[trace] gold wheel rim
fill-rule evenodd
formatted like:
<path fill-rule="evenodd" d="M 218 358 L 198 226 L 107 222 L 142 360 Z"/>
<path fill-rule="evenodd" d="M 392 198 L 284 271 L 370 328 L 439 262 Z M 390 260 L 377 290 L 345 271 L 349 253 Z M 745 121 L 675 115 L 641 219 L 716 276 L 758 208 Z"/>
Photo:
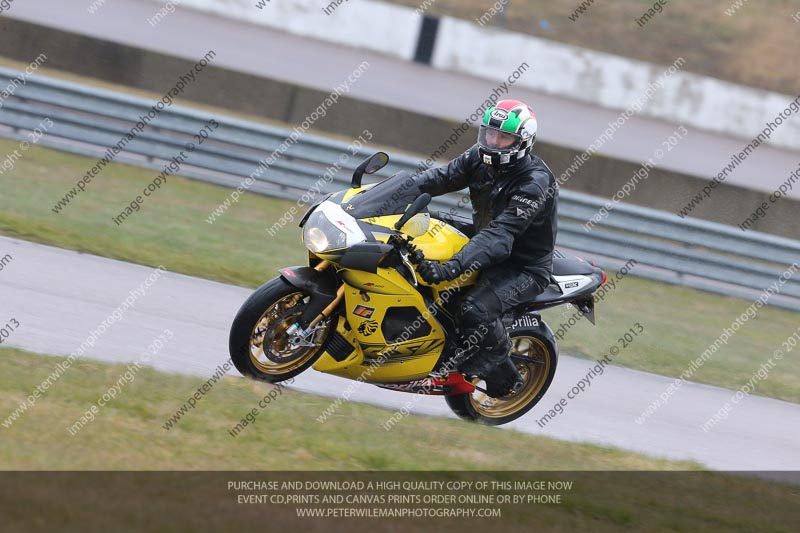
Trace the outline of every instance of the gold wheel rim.
<path fill-rule="evenodd" d="M 262 373 L 273 375 L 281 375 L 292 371 L 300 367 L 311 359 L 322 345 L 329 332 L 329 320 L 323 321 L 320 329 L 314 336 L 313 340 L 314 346 L 296 346 L 290 343 L 286 331 L 300 319 L 308 297 L 302 293 L 296 292 L 283 297 L 272 304 L 261 316 L 257 321 L 251 332 L 249 344 L 250 359 L 254 366 Z M 269 356 L 266 352 L 265 348 L 269 350 Z"/>
<path fill-rule="evenodd" d="M 512 359 L 523 377 L 524 385 L 519 391 L 501 399 L 493 398 L 476 389 L 470 396 L 470 402 L 474 410 L 482 416 L 489 418 L 503 418 L 513 414 L 530 403 L 541 391 L 545 384 L 550 371 L 551 359 L 547 346 L 538 338 L 526 336 L 511 337 L 512 343 L 511 354 L 521 356 L 538 363 L 520 361 L 516 359 Z"/>

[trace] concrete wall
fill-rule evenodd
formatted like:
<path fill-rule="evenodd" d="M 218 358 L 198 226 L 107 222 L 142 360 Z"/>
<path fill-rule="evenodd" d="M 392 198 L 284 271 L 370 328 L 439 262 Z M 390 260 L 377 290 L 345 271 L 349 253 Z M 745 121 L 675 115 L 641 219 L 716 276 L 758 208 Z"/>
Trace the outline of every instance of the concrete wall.
<path fill-rule="evenodd" d="M 55 69 L 154 92 L 160 94 L 175 81 L 175 73 L 189 70 L 194 62 L 157 53 L 82 36 L 11 19 L 0 18 L 0 49 L 5 57 L 27 63 L 44 50 L 48 58 L 42 70 Z M 322 92 L 211 66 L 185 92 L 183 99 L 297 125 L 328 95 Z M 314 131 L 355 138 L 366 128 L 375 134 L 373 145 L 387 147 L 390 153 L 399 149 L 425 159 L 450 136 L 456 123 L 375 104 L 342 97 L 326 116 L 314 124 Z M 675 212 L 707 181 L 654 168 L 650 174 L 647 187 L 640 187 L 625 201 Z M 567 188 L 609 198 L 631 177 L 637 165 L 595 155 L 569 180 Z M 736 225 L 762 201 L 766 200 L 767 194 L 727 186 L 722 184 L 697 213 L 706 219 Z M 769 215 L 756 224 L 754 229 L 800 239 L 799 202 L 781 200 L 770 209 Z M 579 153 L 573 150 L 539 142 L 534 149 L 556 173 L 563 172 Z M 438 162 L 445 162 L 475 143 L 476 133 L 474 129 L 459 138 L 455 145 Z"/>
<path fill-rule="evenodd" d="M 330 41 L 335 43 L 368 49 L 394 57 L 412 59 L 415 49 L 421 16 L 407 7 L 362 0 L 346 1 L 326 14 L 323 10 L 331 0 L 271 0 L 262 10 L 255 7 L 257 0 L 180 0 L 179 5 L 213 13 L 223 17 L 267 26 L 301 36 Z M 169 0 L 147 0 L 167 5 Z"/>
<path fill-rule="evenodd" d="M 504 79 L 525 58 L 532 64 L 535 72 L 519 81 L 519 85 L 535 90 L 572 98 L 616 110 L 624 110 L 643 95 L 651 83 L 657 82 L 665 67 L 571 46 L 527 35 L 491 28 L 483 28 L 471 22 L 442 16 L 432 62 L 435 68 L 469 74 L 498 81 Z M 263 25 L 305 36 L 363 48 L 410 60 L 414 53 L 422 16 L 413 9 L 371 0 L 344 2 L 328 15 L 323 12 L 324 0 L 273 0 L 263 9 L 256 9 L 254 0 L 182 0 L 181 5 L 235 19 Z M 652 100 L 647 101 L 639 114 L 750 140 L 755 136 L 797 97 L 746 87 L 691 73 L 692 65 L 688 64 L 667 80 Z M 800 112 L 783 123 L 773 134 L 769 142 L 777 146 L 800 151 Z M 164 4 L 167 0 L 144 0 Z"/>
<path fill-rule="evenodd" d="M 692 65 L 681 61 L 676 65 L 681 68 L 671 76 L 663 76 L 667 66 L 658 66 L 525 35 L 478 26 L 470 22 L 444 17 L 432 66 L 501 80 L 517 67 L 520 58 L 532 58 L 533 72 L 519 81 L 519 85 L 548 93 L 569 97 L 611 109 L 625 110 L 644 95 L 649 85 L 663 81 L 663 85 L 643 106 L 639 114 L 747 139 L 754 137 L 797 97 L 756 89 L 690 73 Z M 770 142 L 777 146 L 800 150 L 800 112 L 783 123 L 773 134 Z M 795 112 L 800 111 L 800 102 L 796 102 Z"/>

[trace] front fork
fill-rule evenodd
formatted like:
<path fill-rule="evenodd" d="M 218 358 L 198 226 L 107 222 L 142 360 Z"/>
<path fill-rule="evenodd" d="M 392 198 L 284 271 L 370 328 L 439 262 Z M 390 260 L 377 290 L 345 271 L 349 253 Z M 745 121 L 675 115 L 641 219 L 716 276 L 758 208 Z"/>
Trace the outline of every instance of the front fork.
<path fill-rule="evenodd" d="M 282 277 L 291 284 L 308 292 L 311 299 L 300 320 L 288 328 L 286 333 L 301 343 L 313 337 L 318 325 L 324 320 L 330 318 L 344 297 L 344 284 L 340 285 L 334 294 L 331 290 L 336 281 L 331 282 L 331 277 L 323 277 L 322 272 L 326 271 L 331 265 L 330 261 L 323 260 L 314 267 L 295 267 L 281 270 Z M 301 325 L 310 319 L 307 326 Z M 322 306 L 324 307 L 317 313 Z"/>

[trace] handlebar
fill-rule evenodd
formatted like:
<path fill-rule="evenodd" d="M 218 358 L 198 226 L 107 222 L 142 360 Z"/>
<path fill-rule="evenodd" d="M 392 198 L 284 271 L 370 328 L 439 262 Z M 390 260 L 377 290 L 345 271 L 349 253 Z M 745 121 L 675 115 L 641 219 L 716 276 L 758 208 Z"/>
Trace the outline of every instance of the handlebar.
<path fill-rule="evenodd" d="M 417 265 L 424 260 L 424 252 L 411 243 L 411 237 L 404 238 L 404 237 L 397 235 L 393 235 L 388 238 L 388 243 L 393 245 L 401 255 L 407 258 L 413 264 Z"/>
<path fill-rule="evenodd" d="M 399 235 L 391 235 L 386 243 L 393 245 L 403 263 L 408 271 L 409 281 L 414 287 L 418 287 L 418 280 L 415 270 L 412 265 L 417 265 L 424 260 L 424 256 L 423 252 L 411 243 L 411 237 L 403 237 Z"/>

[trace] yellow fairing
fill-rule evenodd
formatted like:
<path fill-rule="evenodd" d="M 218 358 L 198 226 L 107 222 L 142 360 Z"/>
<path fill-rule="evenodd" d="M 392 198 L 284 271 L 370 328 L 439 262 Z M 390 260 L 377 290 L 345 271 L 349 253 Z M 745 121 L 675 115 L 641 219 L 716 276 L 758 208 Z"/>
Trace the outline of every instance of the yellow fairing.
<path fill-rule="evenodd" d="M 429 260 L 445 261 L 449 259 L 459 251 L 469 240 L 468 238 L 444 222 L 435 219 L 431 219 L 431 223 L 427 231 L 421 236 L 414 238 L 413 244 L 423 251 L 425 258 Z"/>
<path fill-rule="evenodd" d="M 367 293 L 369 301 L 365 301 L 361 291 L 349 285 L 345 286 L 345 302 L 346 318 L 339 318 L 338 332 L 356 348 L 345 361 L 338 362 L 326 351 L 314 365 L 314 369 L 352 379 L 361 379 L 368 382 L 401 382 L 425 377 L 431 372 L 445 345 L 445 332 L 436 319 L 431 317 L 420 294 L 406 283 L 409 290 L 404 294 L 387 294 Z M 404 315 L 416 314 L 417 318 L 399 327 L 397 320 L 387 320 L 387 313 L 397 313 L 401 307 Z M 385 330 L 393 322 L 394 342 L 390 345 L 384 335 Z M 345 319 L 349 325 L 349 331 L 345 326 Z M 387 273 L 392 271 L 385 269 L 379 269 Z"/>
<path fill-rule="evenodd" d="M 413 294 L 417 294 L 416 290 L 410 285 L 402 275 L 394 269 L 378 268 L 376 274 L 357 270 L 343 269 L 338 272 L 343 281 L 355 289 L 365 291 L 369 293 L 388 294 L 392 295 L 401 294 L 406 295 Z"/>
<path fill-rule="evenodd" d="M 445 261 L 453 257 L 469 240 L 465 235 L 444 222 L 431 218 L 426 231 L 413 238 L 412 243 L 423 251 L 425 258 L 430 260 Z M 401 215 L 389 215 L 377 217 L 372 217 L 361 220 L 369 223 L 386 227 L 392 227 L 400 219 Z M 376 234 L 376 239 L 386 243 L 389 234 Z M 402 228 L 405 230 L 411 221 Z"/>
<path fill-rule="evenodd" d="M 371 184 L 366 184 L 361 187 L 348 189 L 345 193 L 340 203 L 343 205 L 346 202 L 355 195 L 378 184 L 376 182 Z"/>
<path fill-rule="evenodd" d="M 432 370 L 445 346 L 445 332 L 437 320 L 432 317 L 421 294 L 395 268 L 378 268 L 375 274 L 367 272 L 336 267 L 345 286 L 344 301 L 346 316 L 338 318 L 337 331 L 354 349 L 344 361 L 338 361 L 326 350 L 313 366 L 316 370 L 348 378 L 377 383 L 402 382 L 426 377 Z M 411 242 L 423 252 L 425 259 L 447 261 L 468 242 L 468 238 L 447 224 L 434 219 L 418 222 L 416 228 L 424 230 Z M 469 271 L 455 280 L 433 286 L 433 297 L 438 300 L 442 291 L 452 288 L 469 286 L 477 281 L 478 271 Z M 364 218 L 368 223 L 392 228 L 401 215 Z M 385 242 L 389 235 L 388 230 L 386 234 L 375 234 L 375 238 Z M 418 276 L 419 285 L 427 284 Z"/>
<path fill-rule="evenodd" d="M 429 213 L 420 213 L 410 218 L 401 229 L 402 232 L 412 237 L 417 238 L 425 234 L 431 228 L 431 219 Z M 375 217 L 369 217 L 361 220 L 370 224 L 374 224 L 388 228 L 393 228 L 403 215 L 387 215 Z M 385 234 L 381 240 L 385 241 L 389 234 Z"/>
<path fill-rule="evenodd" d="M 413 239 L 412 243 L 423 252 L 425 259 L 445 262 L 454 256 L 469 240 L 466 236 L 446 223 L 432 218 L 431 223 L 426 233 Z M 476 284 L 478 277 L 478 271 L 473 269 L 467 269 L 465 273 L 455 280 L 434 285 L 435 290 L 441 291 L 456 287 L 464 287 Z M 420 277 L 419 284 L 428 285 Z"/>

